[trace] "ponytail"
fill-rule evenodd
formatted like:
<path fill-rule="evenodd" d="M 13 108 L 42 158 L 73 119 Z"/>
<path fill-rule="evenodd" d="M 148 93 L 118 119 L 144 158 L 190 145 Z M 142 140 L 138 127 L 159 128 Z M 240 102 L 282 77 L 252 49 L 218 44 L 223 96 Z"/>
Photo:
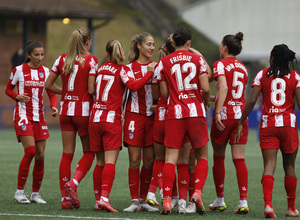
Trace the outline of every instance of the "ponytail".
<path fill-rule="evenodd" d="M 121 65 L 124 61 L 125 59 L 124 50 L 121 43 L 117 40 L 112 40 L 108 42 L 106 46 L 106 52 L 109 54 L 110 58 L 111 61 L 119 65 Z"/>
<path fill-rule="evenodd" d="M 75 61 L 77 56 L 80 56 L 84 54 L 88 54 L 89 53 L 85 46 L 87 42 L 87 41 L 91 39 L 91 33 L 89 29 L 85 27 L 83 27 L 74 31 L 73 31 L 72 35 L 69 40 L 68 45 L 65 61 L 63 69 L 63 73 L 67 75 L 73 72 L 74 68 Z"/>
<path fill-rule="evenodd" d="M 139 58 L 139 50 L 137 45 L 139 44 L 142 45 L 142 44 L 146 39 L 148 37 L 152 35 L 146 32 L 142 32 L 142 33 L 135 35 L 132 39 L 130 44 L 130 48 L 128 58 L 128 63 L 131 63 L 135 61 Z"/>

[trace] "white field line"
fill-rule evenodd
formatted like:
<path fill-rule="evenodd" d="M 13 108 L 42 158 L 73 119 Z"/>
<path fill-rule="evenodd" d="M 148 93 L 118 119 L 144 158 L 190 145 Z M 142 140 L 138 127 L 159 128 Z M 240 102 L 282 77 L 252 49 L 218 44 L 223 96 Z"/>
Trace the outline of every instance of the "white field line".
<path fill-rule="evenodd" d="M 33 214 L 20 214 L 4 213 L 0 213 L 0 216 L 12 216 L 35 217 L 55 218 L 61 218 L 78 219 L 87 219 L 104 220 L 146 220 L 144 219 L 139 219 L 121 218 L 116 218 L 98 217 L 80 216 L 71 216 L 55 215 L 51 215 Z"/>

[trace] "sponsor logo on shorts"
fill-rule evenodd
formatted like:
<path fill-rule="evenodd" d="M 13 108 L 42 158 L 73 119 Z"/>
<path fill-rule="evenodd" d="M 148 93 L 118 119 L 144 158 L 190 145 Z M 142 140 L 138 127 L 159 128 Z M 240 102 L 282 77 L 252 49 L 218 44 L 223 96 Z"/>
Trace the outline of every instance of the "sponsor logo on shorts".
<path fill-rule="evenodd" d="M 134 137 L 134 132 L 130 132 L 129 135 L 129 139 L 133 139 Z"/>
<path fill-rule="evenodd" d="M 44 130 L 48 130 L 48 127 L 46 126 L 42 126 L 43 131 Z"/>
<path fill-rule="evenodd" d="M 21 128 L 23 131 L 27 130 L 27 124 L 23 124 L 21 127 Z"/>

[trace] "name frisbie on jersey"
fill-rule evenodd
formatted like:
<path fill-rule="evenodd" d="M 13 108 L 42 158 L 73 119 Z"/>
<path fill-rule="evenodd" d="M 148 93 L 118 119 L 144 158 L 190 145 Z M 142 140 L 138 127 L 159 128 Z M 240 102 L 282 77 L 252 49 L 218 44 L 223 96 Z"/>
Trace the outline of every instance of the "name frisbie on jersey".
<path fill-rule="evenodd" d="M 181 55 L 177 55 L 179 56 L 172 57 L 170 60 L 170 61 L 172 64 L 176 62 L 183 61 L 191 61 L 192 57 L 193 56 Z"/>

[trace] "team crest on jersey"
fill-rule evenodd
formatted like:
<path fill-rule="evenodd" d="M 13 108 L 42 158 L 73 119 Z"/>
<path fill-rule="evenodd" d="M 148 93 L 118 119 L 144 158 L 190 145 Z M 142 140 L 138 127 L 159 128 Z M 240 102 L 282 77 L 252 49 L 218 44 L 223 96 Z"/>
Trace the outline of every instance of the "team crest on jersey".
<path fill-rule="evenodd" d="M 24 132 L 27 128 L 27 124 L 23 124 L 21 127 L 21 128 Z"/>
<path fill-rule="evenodd" d="M 134 137 L 134 132 L 129 132 L 129 139 L 133 139 Z"/>
<path fill-rule="evenodd" d="M 39 76 L 40 78 L 44 78 L 45 76 L 44 72 L 39 72 Z"/>

